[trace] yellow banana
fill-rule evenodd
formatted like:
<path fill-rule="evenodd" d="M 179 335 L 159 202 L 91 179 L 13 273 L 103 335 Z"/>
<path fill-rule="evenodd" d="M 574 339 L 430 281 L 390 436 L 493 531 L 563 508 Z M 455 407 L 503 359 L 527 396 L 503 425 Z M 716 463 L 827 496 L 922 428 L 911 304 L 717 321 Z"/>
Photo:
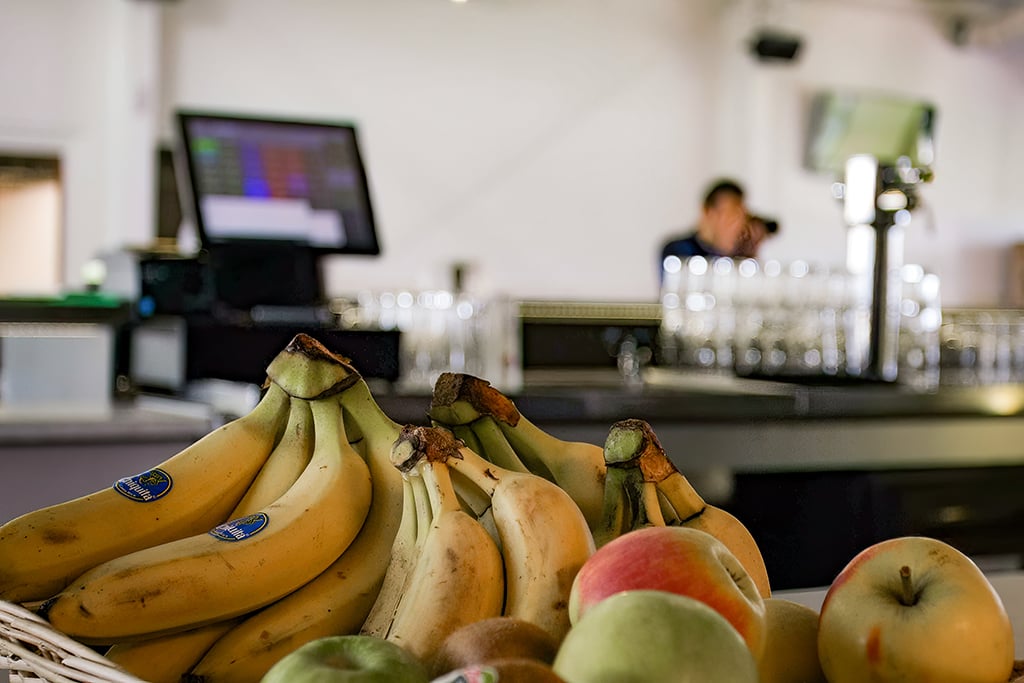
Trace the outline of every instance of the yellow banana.
<path fill-rule="evenodd" d="M 266 460 L 285 421 L 289 398 L 285 390 L 271 382 L 258 405 L 249 413 L 213 431 L 195 443 L 146 472 L 119 480 L 112 487 L 72 500 L 30 512 L 0 526 L 0 598 L 13 603 L 48 599 L 89 568 L 134 551 L 200 533 L 225 520 Z"/>
<path fill-rule="evenodd" d="M 180 683 L 182 679 L 217 639 L 230 630 L 240 619 L 231 619 L 168 635 L 142 640 L 114 644 L 104 653 L 106 658 L 130 673 L 149 683 Z"/>
<path fill-rule="evenodd" d="M 491 497 L 493 517 L 500 539 L 506 579 L 506 593 L 503 614 L 525 620 L 540 626 L 560 643 L 569 629 L 568 603 L 573 581 L 580 568 L 595 550 L 592 534 L 579 508 L 563 489 L 538 475 L 505 470 L 485 460 L 468 448 L 464 447 L 446 461 L 452 470 L 463 474 Z"/>
<path fill-rule="evenodd" d="M 651 426 L 643 420 L 631 419 L 617 422 L 612 426 L 604 448 L 609 473 L 615 469 L 634 469 L 645 485 L 638 489 L 642 498 L 640 509 L 646 518 L 634 521 L 634 526 L 647 523 L 666 524 L 661 506 L 667 501 L 672 510 L 670 517 L 679 518 L 678 525 L 702 530 L 718 538 L 734 554 L 750 575 L 762 597 L 770 597 L 770 585 L 762 554 L 748 529 L 730 513 L 713 505 L 707 504 L 667 456 Z"/>
<path fill-rule="evenodd" d="M 331 566 L 303 587 L 249 617 L 218 640 L 191 672 L 192 683 L 246 683 L 259 680 L 280 658 L 304 644 L 320 637 L 353 633 L 359 630 L 378 594 L 388 565 L 403 509 L 403 484 L 400 472 L 390 462 L 390 450 L 402 427 L 387 417 L 372 398 L 364 381 L 359 381 L 339 395 L 346 421 L 348 435 L 358 434 L 365 451 L 372 481 L 373 499 L 365 523 L 354 541 Z"/>
<path fill-rule="evenodd" d="M 310 464 L 291 488 L 275 502 L 255 514 L 218 526 L 206 533 L 128 554 L 90 570 L 40 608 L 56 629 L 87 642 L 111 642 L 181 630 L 237 616 L 274 602 L 317 576 L 347 548 L 361 528 L 371 503 L 371 483 L 367 465 L 346 439 L 339 401 L 333 397 L 312 401 L 315 447 Z"/>
<path fill-rule="evenodd" d="M 284 433 L 241 500 L 226 519 L 236 519 L 256 512 L 278 499 L 299 477 L 312 457 L 313 444 L 312 433 L 312 414 L 307 400 L 292 398 L 290 402 L 290 411 Z"/>
<path fill-rule="evenodd" d="M 529 471 L 552 481 L 565 490 L 580 508 L 591 529 L 595 529 L 601 520 L 604 501 L 605 464 L 602 446 L 563 440 L 545 431 L 522 416 L 511 400 L 484 380 L 467 374 L 443 373 L 435 383 L 429 414 L 434 421 L 445 425 L 470 424 L 484 450 L 483 456 L 491 460 L 490 453 L 502 448 L 490 427 L 492 423 L 498 427 L 517 457 Z M 489 421 L 477 422 L 481 416 L 490 417 Z"/>
<path fill-rule="evenodd" d="M 444 430 L 427 427 L 405 428 L 393 451 L 393 459 L 397 466 L 415 468 L 424 483 L 432 511 L 430 524 L 408 583 L 395 612 L 387 639 L 403 647 L 427 665 L 446 637 L 464 625 L 501 614 L 505 589 L 503 562 L 500 552 L 489 534 L 475 518 L 463 511 L 455 493 L 445 460 L 457 452 L 456 441 Z"/>
<path fill-rule="evenodd" d="M 451 472 L 451 477 L 455 490 L 464 510 L 478 519 L 501 549 L 502 544 L 494 518 L 489 495 L 471 482 L 465 475 L 453 468 Z M 471 450 L 477 454 L 483 453 L 483 448 L 469 425 L 456 425 L 449 428 L 439 427 L 448 429 Z M 511 449 L 502 436 L 502 446 L 511 453 Z M 529 472 L 520 462 L 519 469 L 514 470 L 518 472 Z M 512 451 L 513 456 L 518 463 L 518 458 Z"/>
<path fill-rule="evenodd" d="M 403 507 L 400 525 L 392 545 L 390 557 L 380 590 L 360 630 L 361 634 L 385 638 L 394 620 L 395 613 L 409 582 L 432 519 L 432 512 L 428 495 L 422 479 L 417 473 L 403 471 Z"/>

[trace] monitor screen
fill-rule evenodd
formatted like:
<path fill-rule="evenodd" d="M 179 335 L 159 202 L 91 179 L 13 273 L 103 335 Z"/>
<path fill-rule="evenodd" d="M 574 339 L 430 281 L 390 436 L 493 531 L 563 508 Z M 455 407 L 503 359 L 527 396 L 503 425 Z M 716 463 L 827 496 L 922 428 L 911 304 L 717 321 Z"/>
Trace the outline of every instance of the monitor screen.
<path fill-rule="evenodd" d="M 848 157 L 858 154 L 872 154 L 883 164 L 890 165 L 905 156 L 915 168 L 929 168 L 934 162 L 934 127 L 936 112 L 935 107 L 927 102 L 895 95 L 859 92 L 819 92 L 811 100 L 808 132 L 805 149 L 805 165 L 809 170 L 841 173 Z"/>
<path fill-rule="evenodd" d="M 177 117 L 195 222 L 201 242 L 206 247 L 239 243 L 288 243 L 311 248 L 321 253 L 380 254 L 367 180 L 354 126 L 338 123 L 277 119 L 185 111 L 179 111 Z"/>

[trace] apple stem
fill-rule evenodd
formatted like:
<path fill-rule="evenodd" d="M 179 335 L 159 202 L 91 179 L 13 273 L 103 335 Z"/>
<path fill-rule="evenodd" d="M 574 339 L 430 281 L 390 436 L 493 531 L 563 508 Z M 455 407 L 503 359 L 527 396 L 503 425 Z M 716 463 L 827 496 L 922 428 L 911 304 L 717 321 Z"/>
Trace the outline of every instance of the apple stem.
<path fill-rule="evenodd" d="M 900 570 L 901 588 L 900 602 L 907 607 L 916 604 L 916 598 L 911 574 L 911 570 L 909 566 L 903 565 Z"/>

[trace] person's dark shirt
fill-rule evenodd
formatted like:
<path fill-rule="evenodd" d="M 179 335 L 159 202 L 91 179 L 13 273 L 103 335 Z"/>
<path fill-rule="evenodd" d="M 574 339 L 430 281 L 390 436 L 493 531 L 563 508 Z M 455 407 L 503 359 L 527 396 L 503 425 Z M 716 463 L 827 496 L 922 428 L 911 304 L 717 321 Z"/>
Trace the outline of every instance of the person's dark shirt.
<path fill-rule="evenodd" d="M 664 259 L 669 256 L 676 256 L 682 259 L 694 256 L 715 257 L 721 255 L 709 245 L 703 242 L 697 237 L 697 233 L 694 232 L 685 237 L 669 241 L 663 247 L 659 264 L 664 262 Z"/>

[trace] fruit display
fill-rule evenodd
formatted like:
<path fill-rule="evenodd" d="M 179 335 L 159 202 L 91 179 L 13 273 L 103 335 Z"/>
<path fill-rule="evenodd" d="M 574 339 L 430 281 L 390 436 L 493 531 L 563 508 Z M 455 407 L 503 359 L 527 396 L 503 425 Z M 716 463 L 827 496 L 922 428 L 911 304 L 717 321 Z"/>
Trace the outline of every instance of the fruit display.
<path fill-rule="evenodd" d="M 667 454 L 649 422 L 634 418 L 613 423 L 603 445 L 562 440 L 523 416 L 510 398 L 478 376 L 446 372 L 436 381 L 422 424 L 398 424 L 383 410 L 357 368 L 307 335 L 297 335 L 268 365 L 261 399 L 252 410 L 150 468 L 89 495 L 34 511 L 0 525 L 0 608 L 0 653 L 0 660 L 50 657 L 37 673 L 44 681 L 198 683 L 522 681 L 564 683 L 617 682 L 844 683 L 849 681 L 1001 683 L 1014 679 L 1013 632 L 1004 607 L 985 575 L 960 551 L 934 538 L 900 537 L 868 547 L 837 576 L 818 611 L 773 595 L 758 544 L 739 518 L 705 501 Z M 103 654 L 103 673 L 77 679 L 48 647 L 51 639 Z M 14 614 L 28 632 L 9 627 Z"/>

